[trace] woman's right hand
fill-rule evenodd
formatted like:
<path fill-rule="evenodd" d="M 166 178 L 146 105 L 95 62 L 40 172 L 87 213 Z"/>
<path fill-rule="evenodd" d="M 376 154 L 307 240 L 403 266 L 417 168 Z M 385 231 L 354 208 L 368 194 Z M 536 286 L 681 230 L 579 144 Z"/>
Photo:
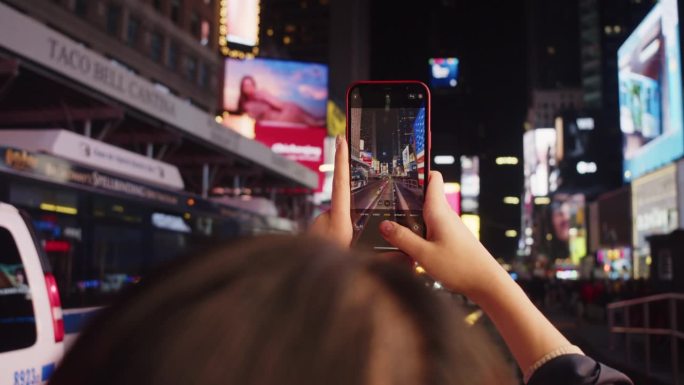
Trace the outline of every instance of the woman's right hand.
<path fill-rule="evenodd" d="M 412 257 L 434 278 L 449 288 L 467 296 L 479 305 L 494 323 L 523 372 L 529 377 L 535 369 L 534 364 L 550 354 L 582 353 L 579 349 L 571 344 L 544 316 L 530 301 L 522 290 L 476 238 L 471 233 L 448 204 L 445 197 L 443 180 L 439 173 L 431 171 L 424 206 L 424 218 L 428 230 L 427 239 L 423 239 L 408 229 L 393 222 L 383 221 L 380 226 L 381 232 L 386 240 Z"/>
<path fill-rule="evenodd" d="M 380 232 L 387 241 L 407 254 L 422 266 L 429 275 L 450 289 L 466 295 L 476 301 L 480 295 L 486 295 L 488 285 L 492 279 L 502 277 L 501 273 L 507 274 L 485 248 L 474 236 L 448 204 L 444 191 L 444 183 L 440 172 L 430 172 L 423 214 L 427 230 L 427 239 L 424 239 L 407 228 L 394 222 L 385 221 L 380 224 Z"/>

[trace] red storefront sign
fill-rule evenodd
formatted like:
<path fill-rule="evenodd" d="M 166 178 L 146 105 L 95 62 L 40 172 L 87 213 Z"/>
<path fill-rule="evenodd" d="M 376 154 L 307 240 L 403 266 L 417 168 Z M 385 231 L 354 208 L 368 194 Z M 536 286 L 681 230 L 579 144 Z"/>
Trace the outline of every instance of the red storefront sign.
<path fill-rule="evenodd" d="M 315 192 L 321 192 L 325 175 L 319 169 L 324 161 L 324 140 L 326 136 L 326 130 L 322 128 L 270 126 L 258 123 L 255 125 L 255 139 L 269 147 L 274 152 L 284 157 L 298 162 L 312 170 L 318 174 L 319 180 L 318 187 Z"/>

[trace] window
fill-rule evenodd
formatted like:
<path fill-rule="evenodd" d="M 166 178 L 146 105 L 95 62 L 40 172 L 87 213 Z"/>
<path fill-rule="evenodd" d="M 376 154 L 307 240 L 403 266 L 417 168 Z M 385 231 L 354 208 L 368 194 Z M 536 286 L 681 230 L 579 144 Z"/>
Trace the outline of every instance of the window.
<path fill-rule="evenodd" d="M 166 64 L 170 69 L 174 70 L 177 68 L 178 56 L 178 44 L 174 41 L 170 41 L 168 48 L 167 55 L 167 60 Z"/>
<path fill-rule="evenodd" d="M 182 5 L 182 4 L 181 0 L 171 0 L 170 3 L 170 16 L 172 21 L 177 24 L 180 24 L 180 16 Z"/>
<path fill-rule="evenodd" d="M 200 27 L 200 19 L 199 15 L 196 11 L 192 11 L 190 18 L 190 31 L 193 36 L 199 39 L 200 37 L 201 32 Z"/>
<path fill-rule="evenodd" d="M 211 33 L 211 29 L 210 24 L 208 20 L 202 20 L 201 25 L 201 34 L 200 41 L 201 45 L 205 46 L 209 45 Z"/>
<path fill-rule="evenodd" d="M 199 66 L 199 68 L 198 85 L 203 88 L 208 88 L 209 82 L 209 71 L 206 64 L 202 62 Z"/>
<path fill-rule="evenodd" d="M 163 40 L 162 35 L 158 32 L 151 32 L 150 50 L 151 58 L 157 62 L 161 61 L 162 55 L 162 46 Z"/>
<path fill-rule="evenodd" d="M 78 16 L 83 17 L 87 16 L 88 6 L 88 1 L 86 0 L 76 0 L 74 3 L 74 11 Z"/>
<path fill-rule="evenodd" d="M 115 294 L 139 281 L 146 261 L 144 224 L 145 208 L 126 201 L 99 196 L 92 199 L 92 224 L 90 229 L 92 236 L 92 253 L 88 253 L 74 270 L 76 285 L 80 286 L 80 290 L 71 290 L 79 292 L 79 306 L 94 306 L 108 303 Z"/>
<path fill-rule="evenodd" d="M 8 229 L 0 227 L 0 353 L 29 347 L 35 343 L 37 338 L 36 325 L 29 285 L 20 255 L 14 239 Z"/>
<path fill-rule="evenodd" d="M 130 17 L 128 21 L 127 34 L 127 43 L 132 46 L 134 46 L 137 44 L 139 37 L 140 23 L 140 19 L 134 17 Z"/>
<path fill-rule="evenodd" d="M 197 59 L 194 57 L 190 57 L 190 56 L 186 58 L 185 65 L 185 69 L 186 77 L 189 79 L 194 81 L 196 75 L 197 67 Z"/>
<path fill-rule="evenodd" d="M 116 35 L 119 31 L 119 26 L 121 18 L 121 6 L 113 4 L 109 4 L 107 11 L 106 18 L 106 29 L 108 33 L 112 35 Z"/>

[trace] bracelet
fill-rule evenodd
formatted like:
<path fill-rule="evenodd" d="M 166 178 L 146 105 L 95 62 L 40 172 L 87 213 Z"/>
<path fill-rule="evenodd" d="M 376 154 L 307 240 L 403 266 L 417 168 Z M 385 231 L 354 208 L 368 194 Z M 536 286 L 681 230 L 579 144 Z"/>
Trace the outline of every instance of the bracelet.
<path fill-rule="evenodd" d="M 524 383 L 528 382 L 536 370 L 543 366 L 545 364 L 553 359 L 563 355 L 574 354 L 585 355 L 580 348 L 574 345 L 567 345 L 558 348 L 548 353 L 531 365 L 524 374 Z"/>

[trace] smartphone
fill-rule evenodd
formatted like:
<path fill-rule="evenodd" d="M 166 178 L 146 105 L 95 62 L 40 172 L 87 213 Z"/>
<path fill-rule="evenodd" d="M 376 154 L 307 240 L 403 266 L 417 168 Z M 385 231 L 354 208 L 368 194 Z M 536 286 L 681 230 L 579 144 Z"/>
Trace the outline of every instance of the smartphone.
<path fill-rule="evenodd" d="M 352 84 L 347 91 L 347 141 L 349 146 L 351 186 L 351 214 L 354 230 L 353 243 L 376 251 L 395 250 L 379 233 L 379 224 L 384 220 L 394 221 L 425 237 L 426 231 L 422 213 L 430 163 L 430 91 L 424 83 L 417 81 L 364 81 Z"/>

